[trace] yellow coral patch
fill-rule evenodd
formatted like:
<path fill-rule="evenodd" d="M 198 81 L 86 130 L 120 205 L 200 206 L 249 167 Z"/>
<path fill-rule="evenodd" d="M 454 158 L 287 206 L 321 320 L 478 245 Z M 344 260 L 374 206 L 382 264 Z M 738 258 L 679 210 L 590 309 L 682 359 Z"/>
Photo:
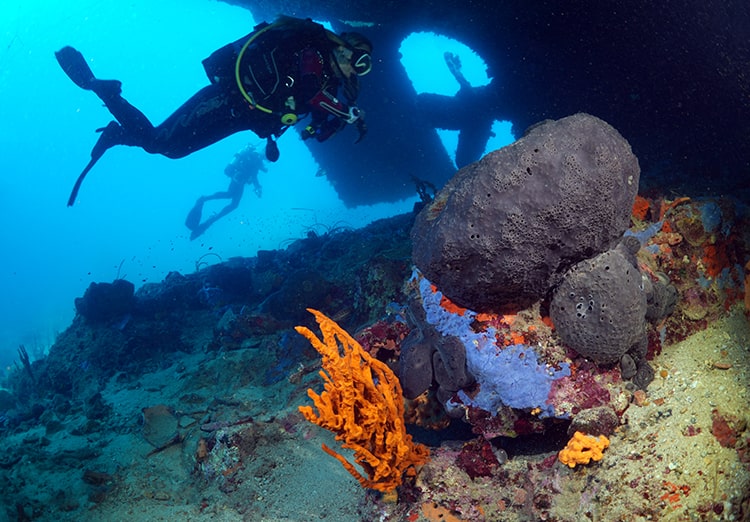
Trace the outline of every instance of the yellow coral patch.
<path fill-rule="evenodd" d="M 564 449 L 559 452 L 558 457 L 561 462 L 573 468 L 578 464 L 587 464 L 592 461 L 600 461 L 603 457 L 603 450 L 609 446 L 610 442 L 606 436 L 602 435 L 598 437 L 592 436 L 576 431 Z"/>

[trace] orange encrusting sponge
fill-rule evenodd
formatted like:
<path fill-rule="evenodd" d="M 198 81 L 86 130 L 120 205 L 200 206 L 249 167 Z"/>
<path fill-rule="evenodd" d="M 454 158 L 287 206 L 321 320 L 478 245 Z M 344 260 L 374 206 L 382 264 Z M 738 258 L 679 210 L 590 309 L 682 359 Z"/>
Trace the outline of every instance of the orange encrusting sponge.
<path fill-rule="evenodd" d="M 558 458 L 562 463 L 567 465 L 572 468 L 579 464 L 587 464 L 592 461 L 600 461 L 603 457 L 603 451 L 609 446 L 610 442 L 606 436 L 602 435 L 598 437 L 587 435 L 577 430 L 564 449 L 559 452 Z"/>

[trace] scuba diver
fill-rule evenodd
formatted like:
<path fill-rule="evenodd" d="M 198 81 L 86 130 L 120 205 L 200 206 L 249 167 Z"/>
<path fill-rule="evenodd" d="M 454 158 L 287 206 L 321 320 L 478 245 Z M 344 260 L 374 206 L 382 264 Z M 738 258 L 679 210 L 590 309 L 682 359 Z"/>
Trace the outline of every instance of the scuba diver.
<path fill-rule="evenodd" d="M 97 130 L 101 135 L 91 151 L 91 160 L 79 176 L 68 200 L 68 207 L 73 204 L 85 176 L 107 149 L 116 145 L 138 146 L 148 152 L 172 158 L 181 158 L 241 131 L 250 130 L 266 141 L 266 156 L 269 161 L 277 161 L 279 153 L 275 140 L 299 120 L 310 114 L 311 120 L 302 133 L 303 138 L 323 142 L 348 124 L 356 124 L 360 142 L 367 130 L 363 112 L 356 105 L 359 89 L 358 79 L 372 69 L 372 44 L 365 36 L 354 32 L 336 34 L 311 20 L 282 16 L 272 23 L 261 23 L 248 35 L 217 50 L 202 63 L 211 84 L 200 90 L 158 126 L 154 126 L 147 117 L 121 96 L 121 83 L 116 80 L 102 80 L 95 77 L 82 54 L 72 47 L 66 47 L 55 53 L 58 62 L 69 78 L 81 88 L 94 91 L 116 120 Z M 338 90 L 343 92 L 344 99 L 339 98 Z"/>
<path fill-rule="evenodd" d="M 262 188 L 258 179 L 259 171 L 267 172 L 264 162 L 264 158 L 256 151 L 254 146 L 249 145 L 234 156 L 232 162 L 227 165 L 224 172 L 231 180 L 229 186 L 226 191 L 217 192 L 211 195 L 200 197 L 188 214 L 184 225 L 191 230 L 190 240 L 194 240 L 205 232 L 211 225 L 237 208 L 243 195 L 245 184 L 253 184 L 255 193 L 258 197 L 262 197 Z M 217 199 L 230 199 L 229 203 L 217 213 L 211 216 L 201 223 L 204 202 Z"/>
<path fill-rule="evenodd" d="M 447 67 L 460 86 L 455 96 L 446 96 L 430 93 L 419 93 L 417 101 L 420 112 L 430 125 L 441 129 L 460 130 L 455 162 L 459 169 L 481 158 L 489 139 L 495 135 L 491 130 L 495 120 L 509 119 L 500 114 L 502 90 L 493 77 L 487 86 L 473 87 L 463 74 L 460 57 L 447 51 L 443 56 Z"/>

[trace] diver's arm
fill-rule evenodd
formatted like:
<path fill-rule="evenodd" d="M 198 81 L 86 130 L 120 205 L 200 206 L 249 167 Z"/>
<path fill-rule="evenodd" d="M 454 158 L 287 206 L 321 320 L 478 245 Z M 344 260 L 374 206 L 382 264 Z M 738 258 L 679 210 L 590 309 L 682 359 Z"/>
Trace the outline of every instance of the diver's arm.
<path fill-rule="evenodd" d="M 471 88 L 471 84 L 468 82 L 463 74 L 462 69 L 461 61 L 459 56 L 449 52 L 445 52 L 444 55 L 444 59 L 449 70 L 459 84 L 461 89 Z"/>
<path fill-rule="evenodd" d="M 329 138 L 345 125 L 355 123 L 361 116 L 361 111 L 355 106 L 350 107 L 339 99 L 335 93 L 338 89 L 338 82 L 325 80 L 332 78 L 334 74 L 326 74 L 324 70 L 324 61 L 322 55 L 316 49 L 308 48 L 302 52 L 300 63 L 302 90 L 302 96 L 312 116 L 312 121 L 303 134 L 303 139 L 315 137 L 317 141 L 324 141 Z"/>
<path fill-rule="evenodd" d="M 355 123 L 360 118 L 361 112 L 356 106 L 349 107 L 332 94 L 325 90 L 321 90 L 308 102 L 314 112 L 327 113 L 349 124 Z"/>
<path fill-rule="evenodd" d="M 348 107 L 335 97 L 324 90 L 320 90 L 309 103 L 312 115 L 312 120 L 302 133 L 302 139 L 314 138 L 321 143 L 328 139 L 348 124 L 356 123 L 362 136 L 365 128 L 363 114 L 357 107 Z"/>

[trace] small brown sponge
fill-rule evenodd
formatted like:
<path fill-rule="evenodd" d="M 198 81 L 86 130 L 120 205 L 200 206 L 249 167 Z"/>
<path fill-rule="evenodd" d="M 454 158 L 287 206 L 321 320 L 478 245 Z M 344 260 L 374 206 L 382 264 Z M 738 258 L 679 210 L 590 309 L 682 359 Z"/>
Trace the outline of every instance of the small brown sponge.
<path fill-rule="evenodd" d="M 591 461 L 600 461 L 603 457 L 603 450 L 609 446 L 609 440 L 606 436 L 602 435 L 598 437 L 587 435 L 577 430 L 564 449 L 559 452 L 558 457 L 561 462 L 573 468 L 578 464 L 587 464 Z"/>

